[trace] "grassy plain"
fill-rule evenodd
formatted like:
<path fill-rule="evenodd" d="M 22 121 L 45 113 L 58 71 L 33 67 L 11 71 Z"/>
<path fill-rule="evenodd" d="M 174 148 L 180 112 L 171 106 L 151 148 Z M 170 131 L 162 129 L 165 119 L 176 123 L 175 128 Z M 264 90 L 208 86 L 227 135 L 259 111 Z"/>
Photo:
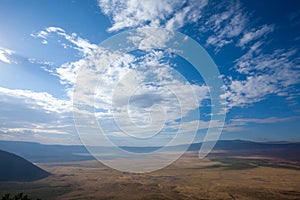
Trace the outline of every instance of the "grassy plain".
<path fill-rule="evenodd" d="M 291 163 L 274 160 L 270 158 L 252 157 L 233 157 L 229 158 L 217 157 L 210 157 L 203 160 L 198 159 L 195 152 L 189 152 L 171 165 L 163 169 L 151 173 L 139 174 L 135 174 L 120 172 L 109 168 L 94 160 L 86 161 L 47 164 L 39 165 L 44 169 L 53 174 L 48 178 L 33 182 L 12 182 L 0 183 L 0 196 L 8 192 L 14 194 L 18 192 L 24 192 L 32 197 L 38 197 L 44 200 L 52 199 L 63 200 L 74 199 L 72 200 L 87 199 L 118 199 L 122 200 L 131 199 L 142 199 L 146 200 L 165 199 L 252 199 L 300 199 L 300 169 L 298 163 Z"/>

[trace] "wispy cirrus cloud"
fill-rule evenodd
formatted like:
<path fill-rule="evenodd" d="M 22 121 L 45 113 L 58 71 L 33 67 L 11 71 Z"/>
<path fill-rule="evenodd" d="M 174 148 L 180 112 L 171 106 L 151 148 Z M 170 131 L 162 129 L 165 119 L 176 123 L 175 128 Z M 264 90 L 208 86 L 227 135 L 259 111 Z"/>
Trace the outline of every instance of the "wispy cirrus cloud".
<path fill-rule="evenodd" d="M 5 63 L 11 64 L 13 61 L 10 57 L 11 57 L 11 55 L 15 53 L 15 52 L 9 49 L 4 48 L 0 47 L 0 61 L 1 61 Z"/>
<path fill-rule="evenodd" d="M 8 140 L 15 140 L 32 141 L 44 143 L 80 143 L 75 133 L 75 128 L 73 124 L 71 101 L 58 99 L 54 97 L 50 94 L 45 92 L 36 92 L 28 90 L 23 90 L 11 89 L 0 87 L 0 131 L 1 139 Z"/>
<path fill-rule="evenodd" d="M 245 124 L 246 123 L 252 123 L 265 124 L 269 124 L 281 122 L 293 120 L 300 118 L 298 117 L 285 117 L 281 118 L 277 117 L 270 117 L 268 118 L 264 118 L 260 119 L 256 118 L 250 118 L 236 119 L 232 119 L 231 122 L 241 125 Z"/>
<path fill-rule="evenodd" d="M 297 58 L 300 53 L 295 49 L 288 49 L 290 50 L 280 49 L 276 50 L 272 53 L 263 53 L 261 47 L 262 43 L 256 42 L 248 51 L 248 52 L 236 60 L 235 69 L 240 73 L 246 75 L 245 79 L 229 78 L 227 85 L 227 93 L 222 97 L 227 99 L 229 107 L 250 105 L 265 99 L 268 95 L 285 96 L 287 99 L 299 95 L 297 91 L 293 92 L 293 87 L 300 82 L 299 61 Z"/>
<path fill-rule="evenodd" d="M 225 125 L 224 130 L 224 131 L 229 132 L 237 132 L 244 131 L 249 124 L 269 124 L 285 122 L 296 120 L 300 119 L 299 118 L 299 116 L 292 116 L 288 117 L 277 117 L 259 118 L 236 118 L 232 119 Z"/>
<path fill-rule="evenodd" d="M 87 54 L 89 54 L 93 49 L 97 48 L 97 45 L 93 44 L 92 44 L 88 41 L 78 36 L 77 35 L 76 33 L 68 34 L 65 31 L 65 30 L 59 27 L 48 27 L 43 30 L 36 33 L 32 33 L 31 36 L 37 38 L 41 38 L 43 39 L 42 43 L 44 44 L 48 44 L 47 39 L 49 36 L 49 34 L 56 34 L 63 37 L 66 40 L 71 44 L 69 45 L 62 43 L 65 46 L 63 47 L 67 47 L 67 46 L 75 49 L 81 52 L 86 55 Z"/>
<path fill-rule="evenodd" d="M 46 111 L 58 113 L 63 113 L 72 111 L 71 110 L 71 102 L 67 100 L 64 100 L 58 99 L 54 97 L 50 94 L 46 92 L 36 92 L 28 90 L 11 89 L 0 87 L 0 94 L 2 97 L 2 102 L 3 102 L 11 98 L 15 98 L 27 104 L 30 108 L 34 109 L 36 105 L 37 109 L 41 107 Z"/>
<path fill-rule="evenodd" d="M 261 38 L 259 39 L 264 39 L 266 35 L 274 31 L 274 25 L 264 25 L 260 28 L 257 28 L 247 32 L 243 34 L 243 36 L 239 41 L 238 45 L 242 47 L 244 47 L 249 43 L 255 40 L 256 39 Z"/>
<path fill-rule="evenodd" d="M 209 13 L 203 16 L 208 19 L 199 29 L 205 33 L 213 32 L 214 34 L 208 36 L 206 40 L 207 47 L 214 47 L 216 56 L 221 51 L 223 47 L 230 44 L 234 44 L 239 51 L 246 52 L 233 62 L 233 68 L 229 69 L 237 75 L 232 76 L 227 74 L 224 75 L 226 83 L 224 87 L 227 88 L 227 93 L 221 96 L 227 100 L 229 108 L 236 107 L 242 107 L 252 105 L 265 99 L 270 95 L 281 96 L 285 96 L 288 100 L 298 95 L 296 91 L 294 93 L 292 88 L 299 83 L 299 60 L 296 58 L 300 56 L 296 47 L 292 47 L 288 49 L 284 48 L 276 47 L 272 49 L 266 48 L 267 43 L 271 42 L 272 38 L 270 37 L 275 30 L 276 25 L 263 24 L 254 26 L 251 22 L 251 15 L 245 11 L 240 3 L 237 0 L 235 4 L 228 2 L 223 2 L 221 6 L 215 5 L 215 9 L 219 11 L 214 14 Z"/>
<path fill-rule="evenodd" d="M 225 10 L 212 15 L 208 17 L 208 19 L 205 23 L 204 27 L 202 29 L 207 31 L 211 31 L 214 33 L 208 37 L 206 41 L 207 45 L 215 46 L 217 52 L 224 46 L 233 42 L 235 38 L 239 37 L 243 32 L 246 28 L 249 20 L 247 14 L 242 9 L 240 4 L 237 0 L 236 2 L 230 2 L 225 4 Z"/>

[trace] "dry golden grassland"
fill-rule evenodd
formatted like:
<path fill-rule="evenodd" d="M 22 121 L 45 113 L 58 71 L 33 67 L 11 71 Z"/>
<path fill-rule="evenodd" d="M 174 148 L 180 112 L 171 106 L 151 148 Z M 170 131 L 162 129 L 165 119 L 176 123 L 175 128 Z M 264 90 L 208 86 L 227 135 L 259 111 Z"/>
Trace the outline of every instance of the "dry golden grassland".
<path fill-rule="evenodd" d="M 33 197 L 39 197 L 43 199 L 59 199 L 63 200 L 74 199 L 118 199 L 122 200 L 131 199 L 147 199 L 151 200 L 158 199 L 265 199 L 300 199 L 300 169 L 296 166 L 285 163 L 284 165 L 277 164 L 266 158 L 262 159 L 258 158 L 232 158 L 228 159 L 220 158 L 207 158 L 203 160 L 199 160 L 194 153 L 190 152 L 171 165 L 161 170 L 152 173 L 140 174 L 123 173 L 109 168 L 94 160 L 69 163 L 58 163 L 39 165 L 54 175 L 45 179 L 33 182 L 23 183 L 0 183 L 0 187 L 1 195 L 6 192 L 16 193 L 22 191 Z"/>

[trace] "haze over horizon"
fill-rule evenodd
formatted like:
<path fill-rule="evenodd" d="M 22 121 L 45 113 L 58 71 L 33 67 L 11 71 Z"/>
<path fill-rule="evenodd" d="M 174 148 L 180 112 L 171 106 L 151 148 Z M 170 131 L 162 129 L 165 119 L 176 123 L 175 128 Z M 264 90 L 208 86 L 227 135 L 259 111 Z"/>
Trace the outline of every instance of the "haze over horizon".
<path fill-rule="evenodd" d="M 223 79 L 225 92 L 221 97 L 227 105 L 225 125 L 220 140 L 236 139 L 258 141 L 300 141 L 300 100 L 299 96 L 300 82 L 299 58 L 300 26 L 300 2 L 295 0 L 279 1 L 223 1 L 219 2 L 187 0 L 152 0 L 142 1 L 132 0 L 120 2 L 107 0 L 89 1 L 34 1 L 0 0 L 0 140 L 19 141 L 29 141 L 50 144 L 81 144 L 74 123 L 72 103 L 73 99 L 73 91 L 79 71 L 91 62 L 97 63 L 97 55 L 105 52 L 98 45 L 105 40 L 123 31 L 149 27 L 181 32 L 195 40 L 204 47 L 216 64 Z M 159 124 L 155 117 L 151 120 L 148 114 L 152 109 L 159 111 L 157 104 L 164 108 L 167 115 L 162 135 L 157 138 L 157 144 L 163 143 L 169 140 L 180 126 L 186 135 L 199 124 L 194 142 L 202 141 L 207 129 L 211 116 L 211 103 L 208 88 L 203 79 L 187 61 L 173 54 L 157 49 L 147 52 L 137 51 L 126 54 L 103 73 L 97 89 L 97 97 L 94 111 L 103 129 L 116 141 L 122 143 L 121 130 L 117 129 L 111 120 L 113 116 L 110 107 L 114 100 L 120 103 L 126 92 L 114 93 L 110 90 L 128 74 L 135 70 L 139 73 L 130 76 L 140 80 L 142 87 L 135 87 L 131 79 L 126 83 L 136 90 L 130 99 L 129 113 L 135 125 L 124 122 L 124 127 L 135 136 L 148 136 L 152 130 L 146 128 L 144 132 L 136 128 L 145 126 L 150 123 Z M 177 100 L 171 90 L 181 91 L 183 107 L 178 107 Z M 190 88 L 197 93 L 197 103 L 192 103 L 188 92 Z M 153 35 L 163 44 L 168 37 L 163 32 L 159 35 Z M 220 127 L 221 121 L 212 121 L 213 126 Z M 116 54 L 107 54 L 112 61 Z M 196 117 L 195 111 L 200 111 L 200 117 Z M 154 40 L 147 40 L 148 46 Z"/>

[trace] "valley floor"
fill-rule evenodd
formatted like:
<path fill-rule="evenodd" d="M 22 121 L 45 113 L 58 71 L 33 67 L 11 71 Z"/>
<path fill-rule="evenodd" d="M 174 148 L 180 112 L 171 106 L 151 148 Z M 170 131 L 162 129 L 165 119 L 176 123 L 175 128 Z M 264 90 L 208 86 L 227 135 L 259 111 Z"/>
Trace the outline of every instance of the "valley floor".
<path fill-rule="evenodd" d="M 143 174 L 133 174 L 120 172 L 109 168 L 94 160 L 88 161 L 61 163 L 44 164 L 40 166 L 54 175 L 45 179 L 33 182 L 21 183 L 14 182 L 6 183 L 0 183 L 0 194 L 11 193 L 24 192 L 32 197 L 38 197 L 44 200 L 53 199 L 61 200 L 76 199 L 95 199 L 99 200 L 104 199 L 147 199 L 151 200 L 158 199 L 247 199 L 300 199 L 300 170 L 298 164 L 294 165 L 289 163 L 276 162 L 266 158 L 223 158 L 213 157 L 202 160 L 199 160 L 194 152 L 190 152 L 168 167 L 155 172 Z"/>

